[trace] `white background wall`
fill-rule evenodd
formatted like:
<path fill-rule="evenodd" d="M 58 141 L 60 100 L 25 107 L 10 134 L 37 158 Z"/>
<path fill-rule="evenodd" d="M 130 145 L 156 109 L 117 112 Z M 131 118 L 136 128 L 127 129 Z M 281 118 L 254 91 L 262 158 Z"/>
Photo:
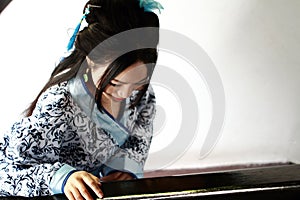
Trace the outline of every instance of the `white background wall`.
<path fill-rule="evenodd" d="M 221 135 L 215 147 L 207 157 L 200 158 L 199 154 L 203 140 L 203 135 L 199 134 L 190 148 L 183 156 L 168 167 L 174 168 L 206 167 L 223 165 L 268 163 L 279 162 L 300 162 L 300 92 L 298 88 L 300 84 L 300 58 L 299 54 L 300 46 L 300 2 L 296 0 L 228 0 L 224 1 L 214 0 L 160 0 L 165 8 L 160 16 L 162 28 L 172 30 L 185 35 L 194 41 L 205 50 L 214 63 L 222 79 L 226 98 L 226 117 Z M 76 25 L 81 16 L 82 7 L 86 1 L 63 0 L 42 1 L 34 0 L 14 0 L 0 16 L 0 54 L 1 72 L 0 87 L 1 91 L 0 120 L 1 133 L 11 125 L 45 83 L 54 66 L 55 62 L 63 54 L 69 38 L 68 30 Z M 154 163 L 150 160 L 145 167 L 150 170 Z M 154 137 L 154 147 L 157 142 Z"/>

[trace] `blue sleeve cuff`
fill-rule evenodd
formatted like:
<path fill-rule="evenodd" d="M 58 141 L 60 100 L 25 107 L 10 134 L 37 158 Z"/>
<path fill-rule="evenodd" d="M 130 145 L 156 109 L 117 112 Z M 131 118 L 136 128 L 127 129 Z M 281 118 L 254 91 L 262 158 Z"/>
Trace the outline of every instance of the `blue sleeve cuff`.
<path fill-rule="evenodd" d="M 50 183 L 50 187 L 54 195 L 55 194 L 60 194 L 64 192 L 63 189 L 67 180 L 71 174 L 75 172 L 76 170 L 75 168 L 70 166 L 66 164 L 65 164 L 56 172 L 52 178 Z"/>
<path fill-rule="evenodd" d="M 73 173 L 77 171 L 78 170 L 73 170 L 69 172 L 64 179 L 63 184 L 62 182 L 61 190 L 63 194 L 64 192 L 64 188 L 68 179 Z"/>

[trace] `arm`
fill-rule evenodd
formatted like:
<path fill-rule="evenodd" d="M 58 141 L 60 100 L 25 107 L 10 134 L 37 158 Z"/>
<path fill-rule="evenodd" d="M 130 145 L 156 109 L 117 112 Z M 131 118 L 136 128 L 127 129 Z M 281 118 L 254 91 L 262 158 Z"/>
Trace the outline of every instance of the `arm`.
<path fill-rule="evenodd" d="M 1 188 L 0 191 L 0 196 L 24 196 L 28 197 L 39 196 L 51 195 L 53 194 L 49 188 L 49 183 L 53 175 L 57 169 L 61 166 L 59 162 L 52 164 L 38 164 L 34 166 L 26 168 L 18 168 L 19 166 L 12 164 L 0 164 L 0 170 L 1 168 L 0 177 Z"/>
<path fill-rule="evenodd" d="M 67 127 L 66 119 L 72 114 L 70 110 L 65 110 L 68 106 L 69 102 L 66 91 L 63 87 L 55 86 L 48 89 L 40 98 L 32 115 L 32 116 L 24 118 L 12 126 L 11 131 L 6 134 L 0 143 L 0 183 L 4 186 L 0 190 L 1 195 L 9 196 L 13 196 L 17 195 L 22 196 L 28 196 L 49 195 L 53 193 L 50 187 L 50 182 L 55 174 L 64 164 L 59 162 L 59 151 L 62 140 L 62 134 L 66 131 Z"/>

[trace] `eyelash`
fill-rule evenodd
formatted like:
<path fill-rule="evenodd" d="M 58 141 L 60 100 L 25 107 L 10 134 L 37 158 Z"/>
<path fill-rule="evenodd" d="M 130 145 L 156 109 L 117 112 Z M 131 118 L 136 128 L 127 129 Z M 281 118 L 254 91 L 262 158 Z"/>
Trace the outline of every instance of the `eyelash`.
<path fill-rule="evenodd" d="M 122 86 L 120 85 L 122 84 L 117 85 L 119 84 L 115 84 L 111 82 L 109 82 L 110 85 L 114 87 Z M 135 84 L 136 86 L 140 86 L 144 84 L 142 83 L 138 83 L 140 84 Z"/>
<path fill-rule="evenodd" d="M 114 87 L 118 86 L 120 86 L 111 82 L 109 82 L 110 85 Z"/>

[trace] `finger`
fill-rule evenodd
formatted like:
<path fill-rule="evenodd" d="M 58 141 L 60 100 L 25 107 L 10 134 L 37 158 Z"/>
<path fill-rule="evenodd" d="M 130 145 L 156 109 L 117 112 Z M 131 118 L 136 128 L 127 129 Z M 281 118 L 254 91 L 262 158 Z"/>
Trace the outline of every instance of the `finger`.
<path fill-rule="evenodd" d="M 112 173 L 108 175 L 101 178 L 101 181 L 110 181 L 119 180 L 120 176 L 122 172 L 115 172 L 113 173 Z"/>
<path fill-rule="evenodd" d="M 101 180 L 103 182 L 107 182 L 117 180 L 114 176 L 109 175 L 109 176 L 102 177 Z"/>
<path fill-rule="evenodd" d="M 106 181 L 121 180 L 119 181 L 130 180 L 134 179 L 129 173 L 123 172 L 115 172 L 113 173 L 108 175 L 101 178 L 101 181 L 105 182 Z"/>
<path fill-rule="evenodd" d="M 100 188 L 101 182 L 100 184 L 100 179 L 96 177 L 90 176 L 87 176 L 83 177 L 83 180 L 87 186 L 91 188 L 96 195 L 100 198 L 103 198 L 103 193 L 101 189 Z"/>
<path fill-rule="evenodd" d="M 65 194 L 68 200 L 75 200 L 75 199 L 71 192 L 70 191 L 66 191 Z"/>
<path fill-rule="evenodd" d="M 103 177 L 100 179 L 100 180 L 104 182 L 108 181 L 112 181 L 113 180 L 113 176 L 112 175 L 108 175 Z"/>
<path fill-rule="evenodd" d="M 133 177 L 131 175 L 127 174 L 124 174 L 120 176 L 118 180 L 123 181 L 129 180 L 133 180 Z"/>
<path fill-rule="evenodd" d="M 84 200 L 80 192 L 77 188 L 74 188 L 71 192 L 71 194 L 75 200 Z"/>
<path fill-rule="evenodd" d="M 80 198 L 79 196 L 80 194 L 81 198 L 82 197 L 86 200 L 93 200 L 93 198 L 90 193 L 89 190 L 88 190 L 86 185 L 82 182 L 83 183 L 81 183 L 77 186 L 79 195 L 78 194 L 78 196 L 76 196 L 75 195 L 76 200 L 78 200 L 76 199 L 78 198 L 76 197 Z"/>
<path fill-rule="evenodd" d="M 124 173 L 120 175 L 118 179 L 119 180 L 128 180 L 131 178 L 128 176 L 131 176 L 126 173 Z"/>

